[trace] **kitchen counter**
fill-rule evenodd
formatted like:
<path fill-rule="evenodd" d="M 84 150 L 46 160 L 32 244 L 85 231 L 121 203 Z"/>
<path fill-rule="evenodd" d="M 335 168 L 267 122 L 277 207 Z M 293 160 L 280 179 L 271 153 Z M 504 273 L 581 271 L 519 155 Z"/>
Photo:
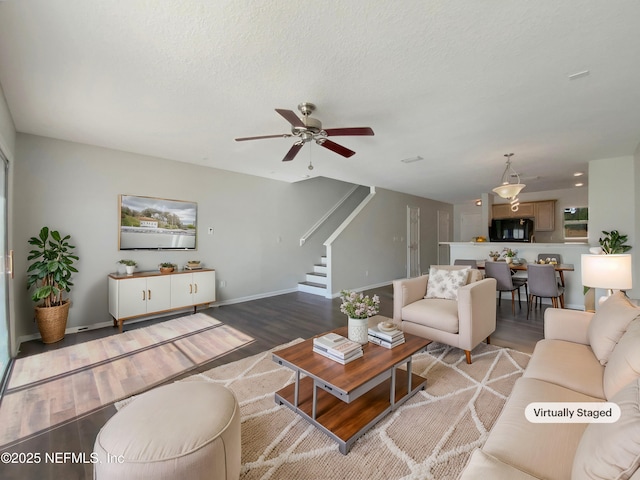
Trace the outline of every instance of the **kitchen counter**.
<path fill-rule="evenodd" d="M 441 245 L 448 245 L 450 252 L 450 261 L 452 265 L 456 259 L 463 259 L 488 260 L 490 251 L 501 251 L 507 247 L 517 251 L 517 257 L 529 263 L 535 262 L 539 254 L 560 254 L 562 263 L 574 265 L 575 271 L 565 273 L 566 284 L 565 293 L 565 307 L 584 311 L 584 297 L 581 279 L 581 255 L 589 253 L 590 246 L 585 243 L 534 243 L 512 242 L 442 242 Z M 526 275 L 526 273 L 517 273 L 516 275 Z M 546 298 L 547 303 L 551 302 Z"/>

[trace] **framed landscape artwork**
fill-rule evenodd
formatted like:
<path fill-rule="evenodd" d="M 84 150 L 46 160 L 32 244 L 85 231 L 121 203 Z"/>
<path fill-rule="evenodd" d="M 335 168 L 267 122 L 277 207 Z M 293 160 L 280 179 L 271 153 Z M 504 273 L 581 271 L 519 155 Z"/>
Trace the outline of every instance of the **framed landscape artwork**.
<path fill-rule="evenodd" d="M 175 200 L 152 197 L 129 195 L 119 195 L 120 208 L 119 235 L 119 250 L 195 250 L 197 245 L 197 202 Z"/>

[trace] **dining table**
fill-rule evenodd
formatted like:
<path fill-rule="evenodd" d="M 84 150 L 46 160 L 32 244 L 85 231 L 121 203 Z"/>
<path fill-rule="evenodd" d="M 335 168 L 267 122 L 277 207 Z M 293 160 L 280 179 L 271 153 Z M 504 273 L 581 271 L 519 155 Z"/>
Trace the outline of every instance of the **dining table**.
<path fill-rule="evenodd" d="M 575 269 L 573 264 L 563 264 L 554 264 L 555 271 L 559 273 L 560 281 L 562 286 L 565 286 L 564 272 L 570 271 L 574 271 Z M 527 263 L 513 263 L 513 261 L 510 265 L 510 269 L 513 271 L 527 271 Z M 477 269 L 484 270 L 485 261 L 477 261 Z"/>

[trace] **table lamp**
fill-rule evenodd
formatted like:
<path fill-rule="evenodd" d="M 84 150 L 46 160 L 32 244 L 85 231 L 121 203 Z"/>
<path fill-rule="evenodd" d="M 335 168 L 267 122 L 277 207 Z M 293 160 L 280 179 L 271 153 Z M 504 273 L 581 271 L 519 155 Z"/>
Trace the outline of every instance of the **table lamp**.
<path fill-rule="evenodd" d="M 582 284 L 586 287 L 590 287 L 590 291 L 585 294 L 585 310 L 590 311 L 595 311 L 595 288 L 607 289 L 607 296 L 611 295 L 614 290 L 627 290 L 632 288 L 632 260 L 630 254 L 593 255 L 583 254 L 581 260 Z"/>

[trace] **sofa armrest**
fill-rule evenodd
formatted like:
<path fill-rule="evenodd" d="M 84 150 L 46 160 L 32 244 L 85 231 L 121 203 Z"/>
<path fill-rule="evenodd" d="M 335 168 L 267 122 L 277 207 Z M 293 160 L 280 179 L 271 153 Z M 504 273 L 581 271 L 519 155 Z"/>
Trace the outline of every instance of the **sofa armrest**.
<path fill-rule="evenodd" d="M 396 280 L 393 281 L 393 319 L 396 324 L 402 321 L 402 308 L 407 305 L 415 302 L 423 298 L 426 294 L 428 278 L 428 275 L 423 275 L 418 277 Z"/>
<path fill-rule="evenodd" d="M 494 332 L 496 327 L 496 291 L 497 283 L 494 278 L 488 278 L 468 284 L 458 289 L 459 344 L 459 347 L 466 350 L 470 350 Z"/>
<path fill-rule="evenodd" d="M 566 309 L 550 308 L 546 308 L 544 318 L 544 337 L 547 339 L 563 340 L 586 345 L 589 345 L 588 334 L 588 328 L 594 314 L 590 312 Z"/>

